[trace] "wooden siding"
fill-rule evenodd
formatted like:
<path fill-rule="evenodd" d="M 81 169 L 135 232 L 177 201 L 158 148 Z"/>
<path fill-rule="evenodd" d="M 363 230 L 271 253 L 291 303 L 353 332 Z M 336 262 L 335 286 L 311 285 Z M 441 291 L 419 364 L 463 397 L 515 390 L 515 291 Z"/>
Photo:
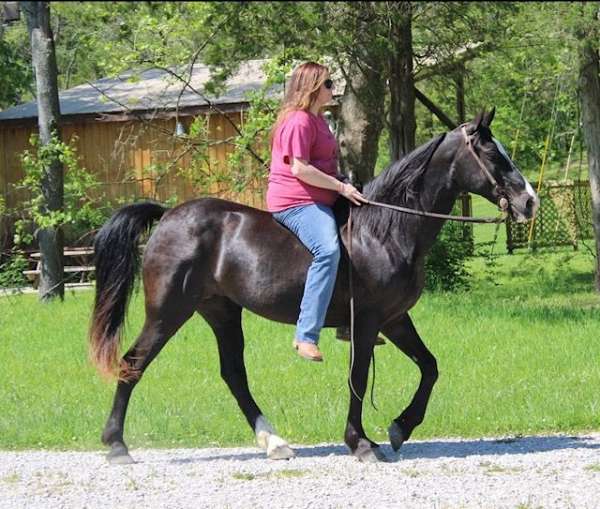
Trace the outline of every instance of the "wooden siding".
<path fill-rule="evenodd" d="M 199 184 L 192 168 L 192 156 L 184 150 L 184 144 L 172 135 L 175 129 L 175 119 L 156 119 L 151 121 L 103 122 L 85 122 L 64 124 L 62 128 L 62 139 L 67 142 L 74 140 L 81 166 L 94 173 L 102 184 L 104 194 L 110 201 L 150 198 L 162 201 L 172 200 L 178 203 L 201 196 L 217 196 L 265 209 L 264 195 L 266 190 L 266 179 L 256 180 L 241 192 L 235 192 L 225 183 L 213 178 L 207 183 Z M 13 185 L 23 177 L 19 155 L 29 147 L 28 141 L 32 133 L 37 131 L 37 127 L 0 127 L 0 190 L 8 207 L 14 207 L 25 197 L 13 189 Z M 233 147 L 223 141 L 235 134 L 235 130 L 223 115 L 208 115 L 208 137 L 211 143 L 208 153 L 208 165 L 200 165 L 205 171 L 209 168 L 224 172 L 232 171 L 227 166 L 227 159 Z M 239 112 L 229 113 L 231 120 L 238 124 L 243 120 Z M 187 129 L 192 121 L 192 117 L 185 117 L 181 120 Z M 181 174 L 186 172 L 191 178 Z"/>

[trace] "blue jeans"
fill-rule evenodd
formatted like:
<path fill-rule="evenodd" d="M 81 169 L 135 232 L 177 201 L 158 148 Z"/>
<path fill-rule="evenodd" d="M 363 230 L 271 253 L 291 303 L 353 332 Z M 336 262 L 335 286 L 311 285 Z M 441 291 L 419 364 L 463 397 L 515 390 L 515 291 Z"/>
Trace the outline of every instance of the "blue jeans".
<path fill-rule="evenodd" d="M 297 324 L 296 335 L 296 340 L 317 344 L 334 288 L 340 256 L 340 250 L 337 225 L 331 208 L 325 205 L 317 204 L 313 204 L 289 208 L 272 214 L 275 219 L 294 233 L 314 257 L 308 271 Z"/>

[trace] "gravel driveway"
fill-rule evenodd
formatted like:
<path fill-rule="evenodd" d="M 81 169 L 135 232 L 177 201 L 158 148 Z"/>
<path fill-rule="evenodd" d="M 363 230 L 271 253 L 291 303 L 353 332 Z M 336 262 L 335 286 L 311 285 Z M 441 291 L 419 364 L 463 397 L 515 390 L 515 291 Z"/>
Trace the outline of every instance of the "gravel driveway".
<path fill-rule="evenodd" d="M 262 452 L 254 448 L 152 450 L 131 450 L 136 464 L 125 466 L 108 466 L 102 452 L 0 452 L 0 508 L 195 508 L 199 507 L 264 508 L 306 507 L 323 508 L 335 507 L 462 508 L 600 508 L 600 432 L 583 436 L 538 436 L 505 439 L 412 441 L 406 444 L 399 455 L 395 455 L 388 444 L 381 446 L 391 462 L 363 465 L 348 455 L 344 445 L 295 446 L 297 457 L 287 461 L 266 460 Z"/>

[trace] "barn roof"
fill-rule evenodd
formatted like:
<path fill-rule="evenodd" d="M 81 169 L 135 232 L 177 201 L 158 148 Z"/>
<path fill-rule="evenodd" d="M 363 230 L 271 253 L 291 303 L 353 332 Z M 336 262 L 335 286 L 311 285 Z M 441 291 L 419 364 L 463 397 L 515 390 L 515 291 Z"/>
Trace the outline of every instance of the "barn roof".
<path fill-rule="evenodd" d="M 267 59 L 256 59 L 243 62 L 237 71 L 226 83 L 224 92 L 220 96 L 202 95 L 205 85 L 211 76 L 208 66 L 201 64 L 194 65 L 189 84 L 180 96 L 183 83 L 166 70 L 156 69 L 149 69 L 140 73 L 128 72 L 116 78 L 104 78 L 90 84 L 84 84 L 59 92 L 60 109 L 62 119 L 67 121 L 69 117 L 91 117 L 97 119 L 127 119 L 136 114 L 145 113 L 154 116 L 158 113 L 167 116 L 173 116 L 179 99 L 179 110 L 182 115 L 210 110 L 210 102 L 224 112 L 241 110 L 248 105 L 247 93 L 258 89 L 264 84 L 266 76 L 262 68 Z M 0 111 L 0 123 L 29 123 L 37 118 L 37 103 L 33 101 Z M 331 61 L 328 65 L 332 72 L 335 81 L 334 98 L 340 98 L 346 82 L 336 65 Z M 485 43 L 477 42 L 468 44 L 454 52 L 454 58 L 472 59 L 473 51 L 480 46 L 485 47 Z M 274 85 L 266 92 L 269 97 L 281 97 L 283 85 Z M 431 67 L 436 68 L 441 65 L 429 58 L 419 64 L 420 67 Z M 187 78 L 188 72 L 184 71 L 179 74 Z"/>
<path fill-rule="evenodd" d="M 166 70 L 150 69 L 136 75 L 132 72 L 126 73 L 116 78 L 104 78 L 90 84 L 84 84 L 59 92 L 61 117 L 88 115 L 99 116 L 107 115 L 112 117 L 133 112 L 153 112 L 157 111 L 174 112 L 179 98 L 179 109 L 184 110 L 192 108 L 200 110 L 209 108 L 209 101 L 225 111 L 238 110 L 248 103 L 247 93 L 260 88 L 264 83 L 266 76 L 261 67 L 267 60 L 249 60 L 241 65 L 238 71 L 226 82 L 225 91 L 219 96 L 203 95 L 204 85 L 210 78 L 209 68 L 202 64 L 194 65 L 190 83 L 193 90 L 187 87 L 178 98 L 184 84 Z M 37 119 L 37 103 L 33 101 L 0 111 L 0 122 L 33 119 Z M 281 96 L 283 86 L 275 85 L 267 92 L 271 97 Z M 183 71 L 182 75 L 186 77 L 188 73 Z M 342 87 L 336 87 L 339 93 Z"/>

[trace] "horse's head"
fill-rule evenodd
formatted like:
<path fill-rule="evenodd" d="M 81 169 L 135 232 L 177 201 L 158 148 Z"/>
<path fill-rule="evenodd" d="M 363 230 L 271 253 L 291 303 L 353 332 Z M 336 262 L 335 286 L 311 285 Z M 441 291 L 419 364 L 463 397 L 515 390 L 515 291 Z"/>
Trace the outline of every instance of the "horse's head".
<path fill-rule="evenodd" d="M 520 223 L 533 218 L 539 205 L 539 199 L 529 182 L 525 179 L 500 142 L 493 137 L 490 127 L 496 109 L 492 109 L 489 113 L 481 112 L 472 122 L 461 125 L 453 131 L 457 141 L 460 145 L 456 153 L 452 170 L 454 180 L 461 189 L 483 196 L 503 209 L 509 211 L 513 219 Z"/>

